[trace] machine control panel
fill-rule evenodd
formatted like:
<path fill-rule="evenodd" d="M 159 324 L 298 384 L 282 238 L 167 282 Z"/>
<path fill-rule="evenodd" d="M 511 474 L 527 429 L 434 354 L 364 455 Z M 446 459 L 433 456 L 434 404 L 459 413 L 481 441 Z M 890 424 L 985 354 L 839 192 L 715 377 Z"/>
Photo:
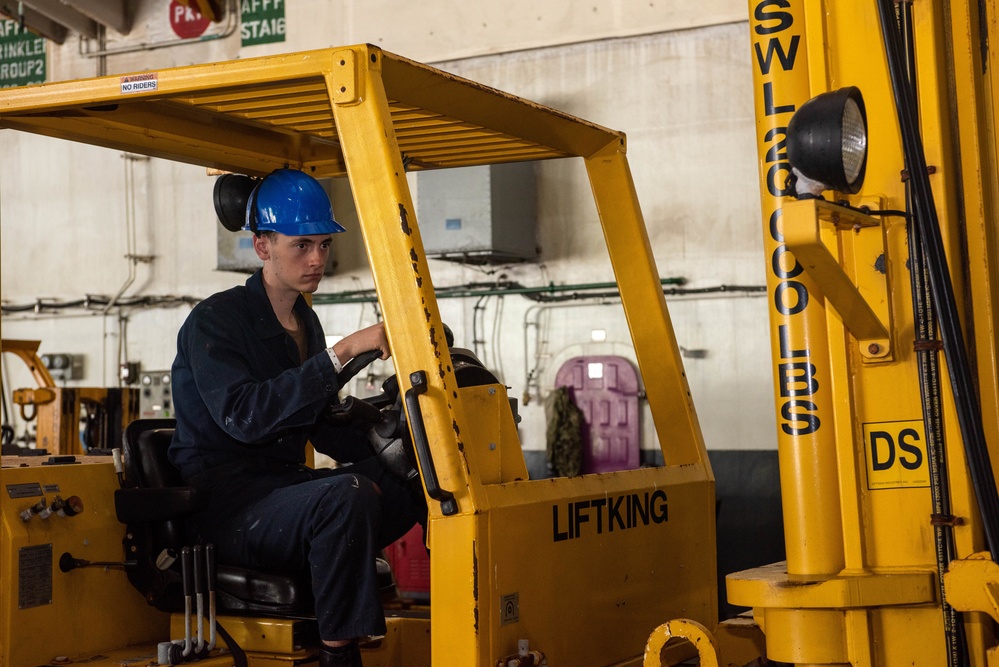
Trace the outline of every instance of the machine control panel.
<path fill-rule="evenodd" d="M 148 371 L 141 373 L 139 378 L 140 392 L 140 417 L 145 419 L 150 418 L 173 418 L 173 410 L 171 373 L 168 369 L 163 371 Z"/>

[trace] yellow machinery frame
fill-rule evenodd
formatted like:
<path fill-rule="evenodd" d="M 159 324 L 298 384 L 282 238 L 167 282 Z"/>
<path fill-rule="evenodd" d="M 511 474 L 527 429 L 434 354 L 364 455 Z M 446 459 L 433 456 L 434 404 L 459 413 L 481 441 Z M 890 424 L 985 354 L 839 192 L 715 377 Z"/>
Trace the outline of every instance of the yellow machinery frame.
<path fill-rule="evenodd" d="M 0 91 L 0 126 L 257 176 L 286 165 L 319 176 L 348 176 L 402 391 L 412 392 L 422 417 L 410 413 L 410 423 L 423 421 L 441 495 L 430 502 L 431 598 L 432 665 L 494 665 L 500 657 L 517 653 L 517 640 L 526 639 L 555 665 L 637 664 L 646 637 L 663 620 L 681 615 L 711 627 L 717 619 L 713 480 L 627 160 L 624 135 L 368 46 L 362 45 Z M 518 161 L 581 157 L 588 174 L 666 466 L 572 478 L 528 480 L 504 386 L 458 389 L 405 173 L 409 171 Z M 11 666 L 11 639 L 24 630 L 17 611 L 6 605 L 2 614 L 3 667 Z M 3 560 L 25 529 L 4 509 Z M 48 657 L 54 646 L 29 646 L 18 656 Z M 3 469 L 3 482 L 32 477 L 30 470 Z"/>

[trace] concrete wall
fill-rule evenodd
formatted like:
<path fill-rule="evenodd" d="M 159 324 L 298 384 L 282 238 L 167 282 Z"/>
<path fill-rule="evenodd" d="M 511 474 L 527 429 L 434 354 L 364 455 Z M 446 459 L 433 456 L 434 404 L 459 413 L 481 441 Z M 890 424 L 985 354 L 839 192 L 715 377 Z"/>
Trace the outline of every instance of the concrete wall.
<path fill-rule="evenodd" d="M 287 5 L 287 42 L 240 49 L 239 32 L 210 42 L 92 58 L 81 57 L 74 35 L 63 47 L 49 46 L 49 79 L 59 80 L 361 42 L 365 41 L 628 133 L 630 162 L 661 276 L 687 278 L 689 287 L 765 283 L 753 126 L 750 54 L 745 3 L 717 0 L 702 3 L 598 1 L 588 3 L 516 1 L 492 10 L 452 3 L 300 1 Z M 91 294 L 128 297 L 148 295 L 201 298 L 245 279 L 239 274 L 215 271 L 217 224 L 211 201 L 212 180 L 203 169 L 156 160 L 133 160 L 111 151 L 6 131 L 0 133 L 0 288 L 5 305 L 35 304 L 39 299 L 72 300 Z M 769 449 L 776 448 L 765 297 L 737 292 L 668 299 L 680 346 L 693 351 L 685 366 L 708 446 L 714 449 Z M 475 347 L 524 405 L 521 437 L 527 450 L 544 449 L 544 415 L 539 403 L 561 363 L 576 353 L 612 353 L 634 358 L 617 302 L 541 308 L 521 296 L 474 299 L 442 299 L 441 312 L 463 347 Z M 502 267 L 496 273 L 434 260 L 430 268 L 437 287 L 493 280 L 501 275 L 527 285 L 595 283 L 613 280 L 582 163 L 559 161 L 539 165 L 538 235 L 541 263 Z M 94 313 L 3 314 L 3 337 L 41 339 L 42 351 L 85 354 L 87 375 L 76 386 L 116 385 L 119 361 L 137 361 L 147 370 L 170 368 L 177 332 L 189 306 Z M 321 293 L 371 287 L 359 233 L 336 238 L 337 273 L 322 283 Z M 137 2 L 133 31 L 126 37 L 109 34 L 107 49 L 172 39 L 164 2 Z M 371 304 L 317 307 L 329 335 L 343 334 L 376 320 Z M 332 185 L 338 220 L 357 230 L 347 183 Z M 4 389 L 32 384 L 10 360 L 5 360 Z M 646 413 L 643 448 L 659 447 Z M 391 364 L 379 363 L 373 368 L 378 378 L 392 373 Z M 152 257 L 131 268 L 126 253 Z M 605 331 L 605 341 L 593 342 L 593 329 Z"/>

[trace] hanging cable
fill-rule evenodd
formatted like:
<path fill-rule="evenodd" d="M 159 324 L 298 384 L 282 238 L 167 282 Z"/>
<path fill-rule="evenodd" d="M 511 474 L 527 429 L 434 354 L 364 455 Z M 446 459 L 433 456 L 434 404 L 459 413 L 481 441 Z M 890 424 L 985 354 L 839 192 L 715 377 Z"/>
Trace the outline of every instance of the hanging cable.
<path fill-rule="evenodd" d="M 946 601 L 944 574 L 955 554 L 942 413 L 939 361 L 939 341 L 936 337 L 937 321 L 928 280 L 926 259 L 918 226 L 910 215 L 906 227 L 910 255 L 909 268 L 914 318 L 915 348 L 926 439 L 926 449 L 930 480 L 935 553 L 949 667 L 963 667 L 966 663 L 962 617 Z M 905 49 L 906 71 L 912 108 L 918 110 L 918 96 L 914 40 L 911 3 L 906 3 L 896 8 L 898 23 Z M 912 210 L 912 189 L 909 181 L 905 180 L 906 210 Z M 906 160 L 905 167 L 908 171 L 910 166 Z"/>

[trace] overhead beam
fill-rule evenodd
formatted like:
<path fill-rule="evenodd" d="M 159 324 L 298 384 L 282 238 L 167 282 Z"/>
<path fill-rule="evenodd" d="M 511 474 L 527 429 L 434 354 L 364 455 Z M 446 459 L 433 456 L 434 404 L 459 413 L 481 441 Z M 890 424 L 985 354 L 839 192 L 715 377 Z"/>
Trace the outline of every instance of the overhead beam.
<path fill-rule="evenodd" d="M 69 5 L 59 0 L 24 0 L 23 4 L 36 10 L 53 21 L 90 39 L 97 39 L 98 27 L 96 21 L 81 13 Z"/>
<path fill-rule="evenodd" d="M 73 8 L 101 24 L 107 25 L 123 35 L 127 35 L 131 28 L 131 17 L 128 13 L 126 0 L 70 0 Z"/>
<path fill-rule="evenodd" d="M 26 5 L 23 9 L 24 26 L 28 29 L 58 44 L 63 44 L 67 34 L 67 28 Z M 5 16 L 20 23 L 22 17 L 18 14 L 18 2 L 0 0 L 0 14 Z"/>

